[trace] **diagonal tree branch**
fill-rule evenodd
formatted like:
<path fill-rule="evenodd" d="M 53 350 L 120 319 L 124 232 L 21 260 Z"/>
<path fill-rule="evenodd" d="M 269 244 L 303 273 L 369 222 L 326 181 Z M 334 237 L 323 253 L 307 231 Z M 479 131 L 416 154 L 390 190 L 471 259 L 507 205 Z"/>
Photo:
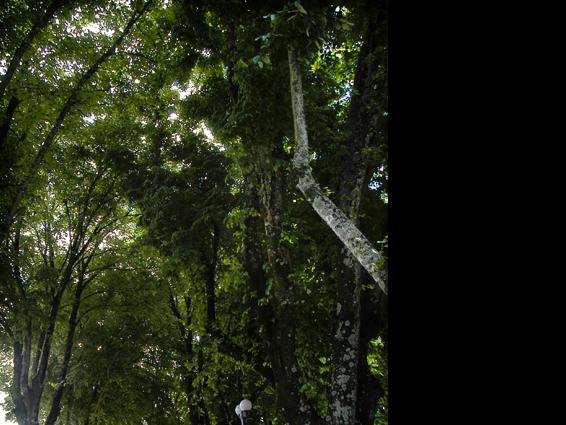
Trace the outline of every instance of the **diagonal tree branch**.
<path fill-rule="evenodd" d="M 295 48 L 289 45 L 288 52 L 290 75 L 290 81 L 293 116 L 295 132 L 295 152 L 293 160 L 293 166 L 298 175 L 298 188 L 318 214 L 328 225 L 352 254 L 378 284 L 382 291 L 387 295 L 386 272 L 378 267 L 377 263 L 382 262 L 383 257 L 371 244 L 354 224 L 322 191 L 313 176 L 308 157 L 309 151 L 306 124 L 303 101 L 302 79 L 300 66 Z"/>
<path fill-rule="evenodd" d="M 5 73 L 0 80 L 0 103 L 4 96 L 6 88 L 14 76 L 23 56 L 30 47 L 34 39 L 39 33 L 44 28 L 49 24 L 55 13 L 67 3 L 70 2 L 63 0 L 52 0 L 43 15 L 36 21 L 14 53 Z"/>

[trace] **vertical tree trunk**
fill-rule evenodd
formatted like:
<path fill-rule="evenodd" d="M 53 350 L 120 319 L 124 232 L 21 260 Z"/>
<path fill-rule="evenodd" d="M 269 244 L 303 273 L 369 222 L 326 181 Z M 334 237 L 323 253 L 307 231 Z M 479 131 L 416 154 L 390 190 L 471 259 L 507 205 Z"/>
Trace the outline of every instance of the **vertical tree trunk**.
<path fill-rule="evenodd" d="M 183 371 L 183 378 L 184 389 L 189 405 L 189 422 L 193 425 L 200 425 L 202 421 L 198 408 L 198 400 L 194 403 L 195 393 L 197 389 L 194 384 L 195 374 L 187 364 L 191 362 L 194 357 L 194 353 L 192 341 L 193 335 L 189 328 L 191 321 L 190 308 L 191 310 L 191 298 L 187 296 L 184 297 L 186 313 L 186 318 L 183 317 L 175 300 L 171 292 L 169 303 L 172 313 L 177 320 L 179 332 L 181 338 L 182 346 L 181 350 L 183 353 L 184 361 L 182 365 Z"/>
<path fill-rule="evenodd" d="M 384 389 L 382 384 L 370 371 L 367 359 L 369 344 L 370 340 L 378 336 L 383 330 L 386 325 L 386 297 L 382 294 L 377 294 L 377 297 L 369 296 L 362 297 L 361 310 L 360 349 L 358 364 L 358 401 L 356 405 L 356 423 L 363 425 L 373 425 L 379 398 L 384 395 Z"/>
<path fill-rule="evenodd" d="M 16 419 L 21 424 L 29 424 L 34 413 L 30 407 L 33 394 L 32 389 L 29 384 L 29 373 L 31 354 L 32 332 L 32 318 L 30 314 L 29 300 L 25 290 L 20 269 L 20 235 L 21 227 L 17 226 L 14 239 L 13 250 L 14 254 L 13 275 L 16 286 L 16 292 L 18 295 L 18 301 L 14 307 L 15 325 L 13 343 L 13 361 L 14 365 L 11 390 L 11 395 L 14 402 Z"/>
<path fill-rule="evenodd" d="M 294 425 L 299 424 L 320 424 L 320 419 L 312 413 L 309 405 L 299 392 L 300 384 L 299 370 L 294 357 L 294 328 L 292 324 L 293 318 L 290 307 L 292 307 L 286 288 L 290 286 L 282 269 L 276 269 L 277 276 L 274 289 L 279 294 L 266 303 L 266 294 L 267 276 L 263 266 L 266 259 L 262 248 L 261 229 L 263 225 L 268 245 L 268 254 L 270 267 L 285 255 L 277 252 L 279 244 L 277 227 L 280 223 L 279 207 L 274 208 L 270 199 L 271 185 L 267 179 L 268 186 L 261 189 L 264 207 L 262 212 L 259 195 L 256 188 L 262 186 L 256 178 L 248 176 L 246 180 L 246 206 L 254 211 L 245 220 L 243 260 L 248 279 L 255 295 L 253 305 L 257 322 L 271 365 L 275 390 L 277 407 L 287 423 Z M 275 222 L 270 221 L 275 214 Z M 263 223 L 258 217 L 264 217 Z"/>
<path fill-rule="evenodd" d="M 359 365 L 366 366 L 367 346 L 369 340 L 363 341 L 365 346 L 361 347 L 360 335 L 361 317 L 361 304 L 360 300 L 362 276 L 362 269 L 351 253 L 342 248 L 342 257 L 338 260 L 336 329 L 334 337 L 330 409 L 332 424 L 354 423 L 357 413 Z M 378 117 L 377 112 L 371 109 L 370 103 L 376 92 L 372 89 L 372 77 L 377 66 L 377 56 L 375 51 L 377 40 L 377 23 L 374 19 L 376 15 L 373 10 L 369 14 L 369 22 L 363 45 L 360 52 L 354 80 L 354 88 L 349 111 L 347 125 L 348 136 L 346 149 L 341 162 L 341 174 L 339 192 L 339 207 L 348 217 L 354 225 L 359 226 L 359 208 L 364 187 L 367 183 L 366 172 L 367 164 L 363 153 L 372 138 L 372 126 Z"/>
<path fill-rule="evenodd" d="M 272 303 L 275 316 L 273 325 L 269 352 L 276 384 L 277 403 L 286 421 L 291 425 L 316 424 L 322 422 L 300 390 L 302 382 L 301 371 L 295 355 L 295 299 L 293 286 L 289 278 L 289 255 L 281 244 L 281 235 L 283 215 L 283 186 L 281 169 L 272 171 L 264 171 L 261 175 L 262 182 L 260 186 L 263 209 L 264 224 L 267 246 L 267 257 L 273 281 L 273 294 Z M 281 147 L 277 146 L 275 156 L 280 155 Z"/>
<path fill-rule="evenodd" d="M 99 391 L 98 393 L 99 387 L 97 386 L 96 385 L 93 389 L 92 395 L 91 396 L 91 400 L 88 406 L 86 414 L 85 421 L 84 425 L 89 425 L 90 423 L 92 408 L 97 402 L 99 395 Z M 95 422 L 96 424 L 96 420 L 95 418 Z"/>
<path fill-rule="evenodd" d="M 213 329 L 216 325 L 216 296 L 215 287 L 216 283 L 215 279 L 216 273 L 216 269 L 220 239 L 220 229 L 218 225 L 214 224 L 212 237 L 211 256 L 210 260 L 206 262 L 206 287 L 207 309 L 207 317 L 206 324 L 208 333 L 212 333 Z"/>
<path fill-rule="evenodd" d="M 255 314 L 256 325 L 270 361 L 276 358 L 276 342 L 274 326 L 275 318 L 274 308 L 272 302 L 266 302 L 267 275 L 263 267 L 266 261 L 261 239 L 263 222 L 259 219 L 261 212 L 259 196 L 257 192 L 258 180 L 248 177 L 246 183 L 246 206 L 254 212 L 247 216 L 245 222 L 243 250 L 243 263 L 253 295 L 252 300 L 252 307 Z M 270 372 L 263 375 L 277 388 L 273 369 L 273 360 Z"/>
<path fill-rule="evenodd" d="M 14 411 L 18 425 L 24 425 L 28 423 L 28 413 L 26 407 L 25 399 L 22 390 L 20 376 L 22 369 L 22 350 L 21 343 L 15 339 L 13 346 L 13 362 L 14 366 L 13 370 L 12 379 L 11 396 L 14 403 Z"/>
<path fill-rule="evenodd" d="M 73 344 L 77 322 L 77 317 L 80 306 L 82 293 L 86 286 L 86 283 L 84 273 L 87 270 L 83 270 L 80 276 L 75 293 L 75 297 L 68 323 L 68 327 L 64 355 L 63 362 L 61 370 L 59 374 L 57 386 L 51 405 L 50 411 L 46 420 L 45 425 L 54 425 L 61 411 L 61 402 L 65 387 L 65 381 L 72 353 Z"/>
<path fill-rule="evenodd" d="M 14 114 L 15 114 L 16 109 L 20 102 L 21 101 L 14 96 L 12 96 L 9 102 L 7 107 L 5 116 L 0 117 L 0 153 L 7 139 L 8 133 L 11 127 Z"/>
<path fill-rule="evenodd" d="M 41 400 L 44 388 L 44 382 L 46 377 L 47 369 L 51 348 L 51 340 L 55 329 L 57 316 L 62 297 L 64 292 L 64 288 L 59 288 L 56 293 L 51 307 L 48 327 L 46 331 L 45 336 L 39 357 L 38 369 L 32 378 L 30 391 L 26 401 L 29 423 L 34 425 L 38 423 L 38 419 Z"/>

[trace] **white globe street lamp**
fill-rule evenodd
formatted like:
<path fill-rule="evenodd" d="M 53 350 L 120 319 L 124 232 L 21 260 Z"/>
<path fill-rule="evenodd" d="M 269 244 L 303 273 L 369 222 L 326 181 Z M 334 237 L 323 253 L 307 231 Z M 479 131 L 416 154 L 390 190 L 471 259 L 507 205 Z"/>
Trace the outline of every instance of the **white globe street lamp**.
<path fill-rule="evenodd" d="M 241 422 L 242 425 L 244 425 L 244 419 L 245 417 L 247 412 L 251 410 L 252 406 L 252 402 L 246 399 L 243 399 L 235 408 L 235 412 L 238 417 L 240 418 Z"/>
<path fill-rule="evenodd" d="M 244 399 L 240 402 L 239 406 L 241 410 L 241 411 L 246 412 L 251 410 L 252 406 L 252 405 L 251 401 Z"/>

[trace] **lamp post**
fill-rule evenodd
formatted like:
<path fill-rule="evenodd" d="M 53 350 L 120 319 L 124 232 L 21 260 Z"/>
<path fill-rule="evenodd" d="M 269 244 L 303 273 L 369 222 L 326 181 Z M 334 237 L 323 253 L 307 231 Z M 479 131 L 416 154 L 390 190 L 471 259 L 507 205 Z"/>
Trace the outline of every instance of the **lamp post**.
<path fill-rule="evenodd" d="M 246 399 L 243 399 L 235 408 L 235 412 L 238 417 L 240 418 L 241 422 L 242 425 L 244 425 L 245 424 L 244 419 L 246 415 L 247 412 L 251 410 L 252 406 L 252 402 Z"/>

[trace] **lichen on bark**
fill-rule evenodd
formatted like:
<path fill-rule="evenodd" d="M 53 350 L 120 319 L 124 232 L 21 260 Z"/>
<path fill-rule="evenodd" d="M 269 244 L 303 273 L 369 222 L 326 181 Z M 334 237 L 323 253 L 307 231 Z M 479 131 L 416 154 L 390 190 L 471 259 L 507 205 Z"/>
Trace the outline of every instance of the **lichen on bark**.
<path fill-rule="evenodd" d="M 295 151 L 293 161 L 293 165 L 298 177 L 298 182 L 297 186 L 316 212 L 328 225 L 358 262 L 365 268 L 386 295 L 387 293 L 387 272 L 376 265 L 382 263 L 382 256 L 354 224 L 322 191 L 313 176 L 308 157 L 308 138 L 303 101 L 303 93 L 300 66 L 294 46 L 289 46 L 288 51 L 290 78 L 291 95 L 295 135 Z"/>

